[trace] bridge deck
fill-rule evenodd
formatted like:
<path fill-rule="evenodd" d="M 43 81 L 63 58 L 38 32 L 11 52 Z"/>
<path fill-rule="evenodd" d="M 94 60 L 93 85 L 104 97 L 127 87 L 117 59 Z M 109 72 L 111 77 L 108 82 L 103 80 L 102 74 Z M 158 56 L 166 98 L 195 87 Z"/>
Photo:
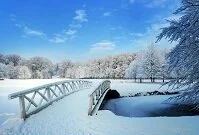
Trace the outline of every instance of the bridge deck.
<path fill-rule="evenodd" d="M 41 131 L 44 131 L 44 134 L 79 134 L 79 132 L 85 132 L 86 134 L 86 131 L 77 131 L 77 129 L 82 129 L 82 127 L 87 123 L 85 123 L 89 118 L 88 114 L 89 94 L 93 91 L 93 87 L 90 89 L 86 89 L 72 94 L 66 98 L 64 98 L 61 100 L 52 104 L 52 105 L 40 112 L 27 119 L 21 128 L 21 134 L 41 134 Z M 58 128 L 55 127 L 60 127 Z"/>

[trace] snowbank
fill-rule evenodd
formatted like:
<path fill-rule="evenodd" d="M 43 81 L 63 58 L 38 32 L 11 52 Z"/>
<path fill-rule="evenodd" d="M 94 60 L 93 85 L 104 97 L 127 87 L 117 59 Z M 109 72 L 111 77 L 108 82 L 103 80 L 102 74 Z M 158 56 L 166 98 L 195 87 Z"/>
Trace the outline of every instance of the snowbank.
<path fill-rule="evenodd" d="M 24 122 L 18 119 L 9 120 L 5 122 L 0 130 L 0 134 L 5 135 L 42 135 L 105 135 L 133 135 L 131 134 L 140 135 L 166 135 L 170 134 L 175 135 L 198 135 L 199 131 L 198 126 L 199 120 L 199 116 L 175 117 L 157 117 L 131 118 L 127 117 L 117 116 L 111 112 L 106 110 L 98 112 L 98 115 L 92 117 L 87 115 L 88 111 L 88 104 L 89 100 L 88 96 L 94 89 L 90 89 L 82 91 L 73 94 L 57 102 L 45 109 L 29 118 Z M 123 83 L 116 81 L 112 80 L 112 88 L 120 91 L 124 95 L 136 91 L 150 91 L 159 90 L 160 92 L 159 85 L 148 84 Z M 135 107 L 137 102 L 134 102 Z M 95 81 L 96 85 L 97 83 L 96 79 Z M 165 90 L 162 87 L 161 90 Z M 139 104 L 136 106 L 139 107 Z M 150 106 L 153 107 L 153 105 Z"/>

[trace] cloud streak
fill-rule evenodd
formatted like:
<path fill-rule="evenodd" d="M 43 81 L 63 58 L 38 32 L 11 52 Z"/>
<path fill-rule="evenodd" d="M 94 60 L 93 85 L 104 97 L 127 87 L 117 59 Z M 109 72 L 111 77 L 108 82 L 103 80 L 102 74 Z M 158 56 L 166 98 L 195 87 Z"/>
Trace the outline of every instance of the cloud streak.
<path fill-rule="evenodd" d="M 53 43 L 59 44 L 61 43 L 65 43 L 69 40 L 73 39 L 77 33 L 78 31 L 78 29 L 82 28 L 82 23 L 86 22 L 88 21 L 86 11 L 80 9 L 75 11 L 75 16 L 72 18 L 72 22 L 73 23 L 69 24 L 67 28 L 62 30 L 61 32 L 52 34 L 52 36 L 51 37 L 45 33 L 40 30 L 36 29 L 34 29 L 23 24 L 17 22 L 17 16 L 13 14 L 10 15 L 10 18 L 12 22 L 15 22 L 15 26 L 18 28 L 22 29 L 24 34 L 23 33 L 22 37 L 38 37 L 45 40 L 50 42 Z"/>
<path fill-rule="evenodd" d="M 88 21 L 86 11 L 84 10 L 78 9 L 80 10 L 76 10 L 75 13 L 76 14 L 73 18 L 73 22 L 70 24 L 69 24 L 67 29 L 61 30 L 63 31 L 58 34 L 54 34 L 54 35 L 55 36 L 48 40 L 52 43 L 54 43 L 58 44 L 67 42 L 69 40 L 73 39 L 78 32 L 78 29 L 81 28 L 82 28 L 82 23 L 83 23 Z"/>
<path fill-rule="evenodd" d="M 96 43 L 92 45 L 91 44 L 90 52 L 98 52 L 109 51 L 114 50 L 115 46 L 116 46 L 113 42 L 107 41 L 103 41 Z"/>
<path fill-rule="evenodd" d="M 41 37 L 42 38 L 46 36 L 46 34 L 38 30 L 34 30 L 26 26 L 25 25 L 24 30 L 25 35 L 30 36 L 34 36 Z"/>
<path fill-rule="evenodd" d="M 87 22 L 88 21 L 86 11 L 84 10 L 77 10 L 75 11 L 76 15 L 73 19 L 80 22 Z"/>

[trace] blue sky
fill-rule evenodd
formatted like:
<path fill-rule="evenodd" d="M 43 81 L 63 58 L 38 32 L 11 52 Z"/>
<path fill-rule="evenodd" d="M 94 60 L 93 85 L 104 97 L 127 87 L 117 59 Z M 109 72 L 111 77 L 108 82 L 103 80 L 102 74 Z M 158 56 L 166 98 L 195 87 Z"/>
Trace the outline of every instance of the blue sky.
<path fill-rule="evenodd" d="M 135 52 L 145 48 L 148 45 L 155 42 L 155 38 L 160 31 L 160 28 L 169 25 L 164 19 L 175 19 L 179 17 L 172 14 L 179 5 L 179 0 L 97 0 L 36 0 L 1 0 L 0 5 L 0 52 L 4 54 L 18 54 L 24 57 L 43 56 L 48 58 L 56 62 L 58 62 L 64 59 L 70 59 L 74 61 L 82 61 L 98 57 L 102 57 L 108 55 L 112 55 L 125 52 Z M 163 48 L 172 47 L 166 40 L 163 40 L 157 44 L 158 47 Z"/>

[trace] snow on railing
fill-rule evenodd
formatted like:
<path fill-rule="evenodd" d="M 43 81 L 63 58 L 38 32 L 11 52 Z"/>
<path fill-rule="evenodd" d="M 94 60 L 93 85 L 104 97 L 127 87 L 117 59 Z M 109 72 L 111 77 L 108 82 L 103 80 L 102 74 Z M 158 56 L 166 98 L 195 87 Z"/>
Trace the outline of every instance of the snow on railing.
<path fill-rule="evenodd" d="M 70 80 L 68 81 L 62 81 L 48 84 L 37 87 L 22 91 L 14 93 L 9 95 L 9 99 L 19 98 L 20 112 L 21 118 L 25 120 L 25 119 L 31 115 L 36 113 L 45 108 L 51 104 L 55 101 L 56 101 L 63 98 L 64 97 L 78 91 L 86 88 L 90 88 L 93 82 L 81 80 Z"/>
<path fill-rule="evenodd" d="M 110 86 L 111 82 L 109 80 L 105 80 L 96 87 L 90 96 L 90 100 L 89 105 L 88 115 L 92 116 L 93 115 L 97 114 L 97 112 L 105 96 L 108 91 L 109 89 L 110 91 Z"/>

